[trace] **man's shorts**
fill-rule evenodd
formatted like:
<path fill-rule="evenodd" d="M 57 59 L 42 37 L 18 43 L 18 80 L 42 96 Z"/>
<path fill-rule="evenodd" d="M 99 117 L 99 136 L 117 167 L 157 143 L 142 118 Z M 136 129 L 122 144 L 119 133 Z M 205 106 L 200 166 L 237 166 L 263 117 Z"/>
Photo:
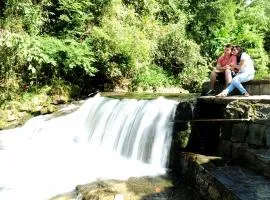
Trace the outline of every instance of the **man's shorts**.
<path fill-rule="evenodd" d="M 224 83 L 225 85 L 225 73 L 224 72 L 220 72 L 216 74 L 218 75 L 217 76 L 216 80 L 220 83 Z M 237 74 L 233 71 L 230 73 L 232 74 L 232 78 Z"/>

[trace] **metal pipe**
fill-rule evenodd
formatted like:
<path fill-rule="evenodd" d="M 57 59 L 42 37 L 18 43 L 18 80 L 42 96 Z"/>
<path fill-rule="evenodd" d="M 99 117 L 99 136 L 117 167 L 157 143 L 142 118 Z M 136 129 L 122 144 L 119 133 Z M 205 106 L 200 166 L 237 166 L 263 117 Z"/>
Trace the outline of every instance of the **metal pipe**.
<path fill-rule="evenodd" d="M 248 119 L 243 118 L 245 119 L 200 119 L 184 120 L 172 120 L 172 122 L 180 123 L 191 122 L 240 122 L 247 121 L 251 121 L 251 118 L 246 118 Z"/>

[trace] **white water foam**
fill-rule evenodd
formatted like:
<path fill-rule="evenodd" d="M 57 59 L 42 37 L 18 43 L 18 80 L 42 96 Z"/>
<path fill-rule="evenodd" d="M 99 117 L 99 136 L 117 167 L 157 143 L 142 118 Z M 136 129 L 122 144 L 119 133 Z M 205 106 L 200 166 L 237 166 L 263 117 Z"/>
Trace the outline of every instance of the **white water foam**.
<path fill-rule="evenodd" d="M 83 184 L 100 179 L 126 179 L 133 176 L 140 176 L 161 174 L 165 173 L 168 154 L 170 149 L 172 125 L 171 121 L 173 118 L 177 102 L 160 98 L 151 101 L 143 100 L 119 100 L 101 97 L 89 98 L 77 111 L 68 115 L 51 119 L 51 115 L 41 116 L 30 119 L 23 127 L 0 132 L 0 200 L 7 200 L 44 200 L 60 193 L 72 191 L 79 184 Z"/>

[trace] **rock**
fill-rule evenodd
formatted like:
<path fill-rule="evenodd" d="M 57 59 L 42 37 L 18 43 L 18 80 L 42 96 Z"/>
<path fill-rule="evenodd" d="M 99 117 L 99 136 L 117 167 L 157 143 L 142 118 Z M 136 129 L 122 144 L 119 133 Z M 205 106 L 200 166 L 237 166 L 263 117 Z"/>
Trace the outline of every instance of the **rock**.
<path fill-rule="evenodd" d="M 248 129 L 248 125 L 244 123 L 236 123 L 238 124 L 234 124 L 233 126 L 231 138 L 231 141 L 236 142 L 244 142 Z"/>
<path fill-rule="evenodd" d="M 63 104 L 67 102 L 67 98 L 63 96 L 59 95 L 54 95 L 52 98 L 52 104 L 56 105 L 61 104 Z"/>
<path fill-rule="evenodd" d="M 267 127 L 266 134 L 266 145 L 269 149 L 270 147 L 270 126 L 268 129 Z M 270 154 L 269 153 L 269 155 L 270 155 Z"/>
<path fill-rule="evenodd" d="M 262 146 L 266 145 L 264 143 L 265 137 L 267 126 L 258 124 L 251 124 L 249 130 L 249 132 L 247 138 L 247 142 L 250 144 L 260 146 Z"/>

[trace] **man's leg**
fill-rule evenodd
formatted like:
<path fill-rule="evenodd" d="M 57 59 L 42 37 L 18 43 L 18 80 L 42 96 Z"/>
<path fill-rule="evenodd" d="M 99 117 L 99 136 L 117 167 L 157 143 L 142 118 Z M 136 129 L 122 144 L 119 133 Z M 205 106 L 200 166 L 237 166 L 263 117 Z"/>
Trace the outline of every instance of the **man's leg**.
<path fill-rule="evenodd" d="M 207 93 L 207 95 L 214 95 L 215 93 L 215 81 L 216 83 L 218 73 L 214 70 L 213 70 L 210 75 L 210 89 Z"/>
<path fill-rule="evenodd" d="M 225 80 L 226 88 L 232 81 L 232 71 L 230 69 L 226 69 L 225 72 Z"/>
<path fill-rule="evenodd" d="M 210 89 L 213 90 L 215 89 L 215 84 L 217 77 L 217 73 L 214 69 L 211 73 L 210 78 Z"/>

